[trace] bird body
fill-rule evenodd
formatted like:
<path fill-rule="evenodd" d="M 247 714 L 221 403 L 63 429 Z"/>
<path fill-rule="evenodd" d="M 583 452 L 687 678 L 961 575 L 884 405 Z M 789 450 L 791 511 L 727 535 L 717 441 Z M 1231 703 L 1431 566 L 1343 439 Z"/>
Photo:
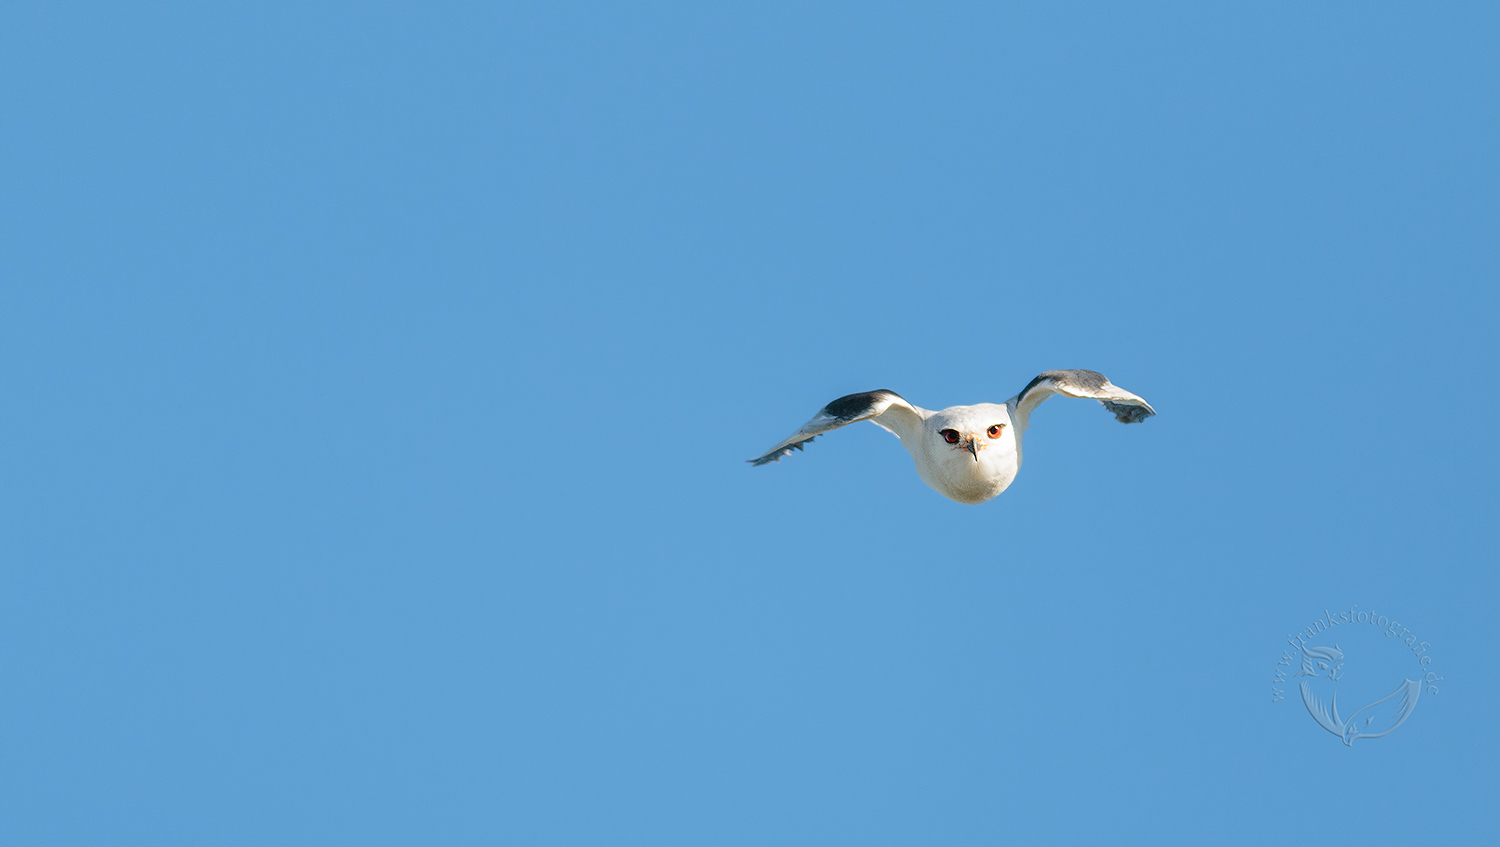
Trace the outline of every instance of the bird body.
<path fill-rule="evenodd" d="M 1346 746 L 1352 746 L 1352 741 L 1361 738 L 1377 738 L 1388 734 L 1400 726 L 1413 711 L 1421 692 L 1421 682 L 1405 678 L 1392 693 L 1356 711 L 1346 720 L 1340 716 L 1337 701 L 1337 684 L 1344 670 L 1344 654 L 1337 644 L 1333 647 L 1304 647 L 1302 666 L 1296 677 L 1309 677 L 1299 682 L 1299 688 L 1305 707 L 1320 726 L 1343 740 Z M 1384 711 L 1375 709 L 1385 703 L 1391 703 Z M 1365 714 L 1363 724 L 1357 719 Z M 1325 703 L 1324 696 L 1331 694 Z M 1322 679 L 1331 681 L 1323 684 Z"/>
<path fill-rule="evenodd" d="M 982 503 L 1001 493 L 1014 480 L 1020 464 L 1019 441 L 1012 426 L 1008 408 L 1004 405 L 986 403 L 969 406 L 957 406 L 934 412 L 917 409 L 921 425 L 915 428 L 901 427 L 908 430 L 905 436 L 898 428 L 890 428 L 912 455 L 919 476 L 926 484 L 953 500 L 967 504 Z M 958 441 L 951 443 L 941 434 L 946 431 L 959 433 Z M 996 426 L 1000 428 L 997 437 L 990 438 L 987 431 Z"/>
<path fill-rule="evenodd" d="M 1144 400 L 1111 384 L 1102 374 L 1084 370 L 1045 371 L 1004 404 L 984 403 L 931 411 L 914 406 L 892 391 L 883 390 L 847 395 L 828 404 L 803 427 L 751 463 L 758 466 L 778 461 L 823 433 L 866 419 L 895 434 L 912 456 L 920 479 L 942 495 L 964 504 L 980 504 L 1002 493 L 1013 481 L 1021 465 L 1023 436 L 1035 407 L 1052 395 L 1097 399 L 1123 423 L 1136 423 L 1156 413 Z"/>

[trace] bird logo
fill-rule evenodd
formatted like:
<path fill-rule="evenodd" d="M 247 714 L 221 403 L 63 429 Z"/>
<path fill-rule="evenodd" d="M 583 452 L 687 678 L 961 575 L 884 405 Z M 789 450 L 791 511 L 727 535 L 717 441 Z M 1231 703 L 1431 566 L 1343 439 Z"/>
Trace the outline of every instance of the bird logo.
<path fill-rule="evenodd" d="M 1383 737 L 1398 728 L 1414 711 L 1421 689 L 1421 682 L 1406 679 L 1390 694 L 1357 710 L 1346 720 L 1340 716 L 1337 700 L 1337 684 L 1344 670 L 1344 653 L 1336 643 L 1333 647 L 1304 647 L 1301 668 L 1295 676 L 1304 678 L 1298 683 L 1304 704 L 1315 721 L 1326 730 L 1343 740 L 1348 747 L 1357 739 Z M 1331 695 L 1325 701 L 1323 694 Z"/>

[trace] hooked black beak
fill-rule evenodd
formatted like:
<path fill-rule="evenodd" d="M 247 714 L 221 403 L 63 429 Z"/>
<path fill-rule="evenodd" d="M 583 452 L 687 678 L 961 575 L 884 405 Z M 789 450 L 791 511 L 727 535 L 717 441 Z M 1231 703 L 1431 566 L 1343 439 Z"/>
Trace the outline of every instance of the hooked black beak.
<path fill-rule="evenodd" d="M 968 442 L 966 446 L 973 456 L 975 461 L 978 462 L 978 443 L 976 438 L 971 438 Z"/>

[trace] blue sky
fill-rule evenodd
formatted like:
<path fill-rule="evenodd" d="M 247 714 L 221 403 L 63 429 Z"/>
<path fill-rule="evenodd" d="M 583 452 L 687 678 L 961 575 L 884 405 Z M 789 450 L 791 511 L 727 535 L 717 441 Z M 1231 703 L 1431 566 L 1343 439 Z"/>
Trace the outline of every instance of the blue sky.
<path fill-rule="evenodd" d="M 1500 234 L 1500 13 L 1485 4 L 998 5 L 746 4 L 163 4 L 21 5 L 0 11 L 0 433 L 4 446 L 0 547 L 0 841 L 18 844 L 1047 844 L 1480 843 L 1497 831 L 1496 472 L 1494 371 Z M 1154 403 L 1159 417 L 1123 428 L 1091 403 L 1052 400 L 1035 415 L 1017 483 L 982 507 L 956 505 L 923 486 L 892 436 L 861 423 L 767 469 L 744 465 L 839 394 L 889 387 L 925 408 L 1007 399 L 1041 369 L 1092 367 Z M 1394 616 L 1429 643 L 1444 680 L 1394 734 L 1346 747 L 1269 688 L 1288 633 L 1353 605 Z"/>

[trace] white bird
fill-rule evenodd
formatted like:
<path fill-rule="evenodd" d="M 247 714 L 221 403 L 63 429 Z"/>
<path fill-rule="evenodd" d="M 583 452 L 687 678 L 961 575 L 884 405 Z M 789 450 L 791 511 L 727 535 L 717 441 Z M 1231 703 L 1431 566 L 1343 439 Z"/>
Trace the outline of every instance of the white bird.
<path fill-rule="evenodd" d="M 1034 409 L 1052 395 L 1097 400 L 1122 423 L 1139 423 L 1156 413 L 1143 398 L 1117 387 L 1101 374 L 1090 370 L 1050 370 L 1038 375 L 1020 392 L 1003 404 L 983 403 L 931 411 L 914 406 L 892 391 L 882 390 L 853 394 L 832 401 L 797 431 L 758 458 L 749 460 L 755 466 L 776 462 L 821 434 L 866 419 L 896 435 L 913 457 L 919 478 L 941 494 L 963 504 L 978 504 L 997 496 L 1011 484 L 1021 464 L 1023 437 Z"/>

